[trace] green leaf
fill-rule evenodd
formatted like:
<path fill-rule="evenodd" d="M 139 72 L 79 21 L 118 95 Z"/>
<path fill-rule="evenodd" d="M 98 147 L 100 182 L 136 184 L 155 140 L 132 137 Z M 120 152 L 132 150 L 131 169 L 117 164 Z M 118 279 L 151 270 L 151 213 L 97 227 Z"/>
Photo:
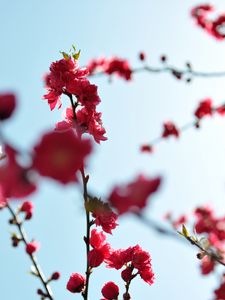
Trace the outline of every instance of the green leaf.
<path fill-rule="evenodd" d="M 187 229 L 183 223 L 182 228 L 182 232 L 183 236 L 187 238 L 187 237 L 191 236 L 190 235 Z"/>
<path fill-rule="evenodd" d="M 63 51 L 61 51 L 59 52 L 63 55 L 64 59 L 68 60 L 69 58 L 70 60 L 70 55 Z"/>
<path fill-rule="evenodd" d="M 80 56 L 81 50 L 77 51 L 79 52 L 76 52 L 73 54 L 72 55 L 75 60 L 78 60 Z"/>

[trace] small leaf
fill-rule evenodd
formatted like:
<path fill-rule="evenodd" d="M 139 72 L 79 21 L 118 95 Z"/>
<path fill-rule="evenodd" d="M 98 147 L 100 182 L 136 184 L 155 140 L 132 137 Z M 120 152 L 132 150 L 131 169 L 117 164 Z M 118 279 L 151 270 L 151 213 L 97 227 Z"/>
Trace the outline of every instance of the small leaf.
<path fill-rule="evenodd" d="M 59 52 L 63 55 L 64 59 L 68 60 L 70 57 L 70 55 L 63 51 L 61 51 Z"/>
<path fill-rule="evenodd" d="M 75 60 L 78 60 L 80 56 L 81 50 L 77 51 L 79 52 L 76 52 L 73 54 L 72 55 Z"/>
<path fill-rule="evenodd" d="M 182 228 L 182 232 L 183 236 L 187 238 L 187 237 L 191 236 L 190 235 L 187 229 L 183 223 Z"/>

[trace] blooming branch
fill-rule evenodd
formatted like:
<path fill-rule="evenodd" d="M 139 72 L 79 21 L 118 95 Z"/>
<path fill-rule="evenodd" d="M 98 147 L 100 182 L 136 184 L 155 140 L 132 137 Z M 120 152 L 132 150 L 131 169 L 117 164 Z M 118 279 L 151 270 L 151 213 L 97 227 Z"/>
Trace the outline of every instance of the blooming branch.
<path fill-rule="evenodd" d="M 132 75 L 137 73 L 141 73 L 158 74 L 167 73 L 171 75 L 176 79 L 185 81 L 189 83 L 195 78 L 210 78 L 225 77 L 225 71 L 201 71 L 195 70 L 190 62 L 187 62 L 183 68 L 180 68 L 176 66 L 169 64 L 167 56 L 163 55 L 159 58 L 162 66 L 158 67 L 153 66 L 147 63 L 144 54 L 144 59 L 141 59 L 143 65 L 139 67 L 131 67 L 128 60 L 114 57 L 107 59 L 108 58 L 93 59 L 86 65 L 89 70 L 89 77 L 93 77 L 107 75 L 111 77 L 114 73 L 119 76 L 128 81 L 132 79 Z M 140 55 L 144 53 L 140 53 L 139 57 Z"/>
<path fill-rule="evenodd" d="M 177 232 L 181 235 L 188 241 L 193 245 L 197 247 L 197 248 L 202 251 L 196 256 L 200 259 L 206 255 L 212 259 L 213 260 L 224 266 L 225 266 L 225 262 L 223 261 L 221 256 L 216 253 L 210 246 L 210 245 L 207 240 L 207 245 L 205 245 L 195 236 L 190 235 L 185 226 L 183 224 L 182 226 L 182 232 Z"/>
<path fill-rule="evenodd" d="M 213 107 L 212 104 L 212 100 L 208 98 L 201 101 L 195 111 L 194 114 L 195 119 L 191 122 L 187 123 L 179 128 L 172 122 L 170 121 L 164 122 L 162 131 L 161 136 L 158 137 L 152 140 L 150 143 L 144 144 L 140 147 L 140 152 L 145 152 L 152 153 L 154 149 L 154 145 L 155 146 L 160 143 L 165 139 L 166 139 L 171 136 L 174 136 L 175 138 L 179 138 L 181 134 L 182 133 L 192 128 L 199 128 L 201 120 L 206 116 L 211 116 L 215 113 L 217 113 L 222 116 L 225 114 L 225 103 L 222 103 L 221 105 Z"/>
<path fill-rule="evenodd" d="M 15 225 L 18 229 L 20 235 L 19 240 L 17 237 L 17 242 L 23 242 L 26 247 L 26 251 L 32 262 L 34 267 L 35 272 L 32 272 L 32 274 L 39 278 L 41 282 L 44 289 L 44 293 L 41 289 L 38 289 L 38 293 L 41 297 L 42 300 L 46 299 L 46 298 L 50 300 L 54 300 L 52 291 L 49 285 L 49 282 L 55 278 L 53 278 L 55 273 L 54 272 L 50 279 L 46 280 L 45 276 L 40 266 L 34 253 L 37 249 L 37 245 L 33 243 L 29 243 L 27 235 L 23 227 L 23 223 L 19 219 L 17 215 L 9 204 L 10 203 L 6 203 L 6 206 L 12 217 L 11 222 L 11 224 Z M 60 277 L 58 276 L 57 280 Z"/>

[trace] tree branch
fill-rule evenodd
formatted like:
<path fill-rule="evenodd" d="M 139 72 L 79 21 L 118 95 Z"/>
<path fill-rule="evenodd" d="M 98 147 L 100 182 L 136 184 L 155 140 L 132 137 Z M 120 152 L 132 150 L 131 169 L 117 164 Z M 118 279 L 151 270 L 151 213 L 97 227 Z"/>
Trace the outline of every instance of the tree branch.
<path fill-rule="evenodd" d="M 39 278 L 44 288 L 46 293 L 46 297 L 50 299 L 51 300 L 53 300 L 53 294 L 51 289 L 40 266 L 35 255 L 27 253 L 31 260 L 34 266 L 36 273 L 35 275 Z M 27 246 L 29 242 L 28 241 L 27 235 L 24 229 L 21 221 L 20 221 L 15 213 L 9 204 L 7 202 L 6 206 L 8 209 L 11 215 L 13 220 L 13 224 L 17 227 L 21 237 L 21 241 L 23 242 L 25 246 Z"/>

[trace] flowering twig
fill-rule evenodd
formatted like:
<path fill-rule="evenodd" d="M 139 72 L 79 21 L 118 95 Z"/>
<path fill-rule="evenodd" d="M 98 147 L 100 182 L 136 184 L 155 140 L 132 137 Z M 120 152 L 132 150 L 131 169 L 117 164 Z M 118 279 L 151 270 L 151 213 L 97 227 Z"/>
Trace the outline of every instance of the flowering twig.
<path fill-rule="evenodd" d="M 45 292 L 45 298 L 52 300 L 54 299 L 52 291 L 48 283 L 49 281 L 45 279 L 45 276 L 39 264 L 35 255 L 27 253 L 29 256 L 32 262 L 35 269 L 35 274 L 40 280 L 44 288 Z M 27 235 L 23 227 L 22 223 L 18 218 L 16 214 L 8 203 L 6 205 L 12 217 L 12 225 L 13 223 L 17 227 L 20 234 L 20 238 L 21 240 L 24 244 L 26 247 L 29 243 L 28 240 Z"/>
<path fill-rule="evenodd" d="M 197 117 L 196 115 L 194 120 L 181 126 L 180 128 L 176 126 L 172 122 L 168 122 L 164 123 L 164 130 L 161 135 L 152 140 L 150 143 L 142 145 L 141 147 L 141 151 L 144 152 L 152 152 L 153 148 L 153 146 L 155 146 L 160 143 L 166 138 L 167 138 L 172 135 L 174 135 L 177 139 L 180 135 L 180 134 L 192 128 L 198 128 L 200 127 L 200 123 L 202 119 L 205 115 L 211 115 L 216 112 L 221 113 L 219 114 L 224 114 L 225 103 L 222 103 L 222 104 L 216 107 L 211 107 L 209 108 L 210 112 L 204 112 L 204 107 L 203 109 L 202 116 Z M 205 101 L 201 102 L 199 107 L 198 110 L 201 109 L 201 104 Z M 219 111 L 222 110 L 222 113 Z"/>
<path fill-rule="evenodd" d="M 203 254 L 208 256 L 209 257 L 213 260 L 224 266 L 225 266 L 225 262 L 223 261 L 221 256 L 218 255 L 208 247 L 208 248 L 201 245 L 201 243 L 195 236 L 191 236 L 188 232 L 185 226 L 183 224 L 182 228 L 182 232 L 177 231 L 181 235 L 188 241 L 193 245 L 197 247 Z"/>
<path fill-rule="evenodd" d="M 225 77 L 225 71 L 211 71 L 213 72 L 207 71 L 196 71 L 191 68 L 189 63 L 187 63 L 186 68 L 179 68 L 175 66 L 165 64 L 163 67 L 155 67 L 145 64 L 143 66 L 131 69 L 131 74 L 141 73 L 160 74 L 164 73 L 168 73 L 175 77 L 179 80 L 183 79 L 185 76 L 186 82 L 190 82 L 192 78 L 196 77 L 201 78 L 210 78 Z M 97 71 L 95 72 L 90 74 L 89 77 L 93 77 L 100 76 L 104 75 L 106 73 L 103 71 Z"/>
<path fill-rule="evenodd" d="M 137 213 L 139 214 L 135 214 L 141 222 L 147 226 L 151 229 L 160 234 L 176 240 L 182 242 L 183 240 L 179 238 L 179 236 L 176 231 L 170 230 L 150 219 L 145 217 L 143 214 Z M 224 266 L 225 266 L 225 262 L 215 253 L 214 252 L 204 248 L 196 238 L 191 236 L 187 234 L 186 235 L 182 233 L 178 232 L 187 239 L 190 243 L 190 244 L 195 246 L 205 254 L 213 260 Z"/>
<path fill-rule="evenodd" d="M 86 177 L 85 173 L 84 168 L 83 166 L 80 170 L 81 178 L 82 176 L 83 189 L 83 193 L 84 205 L 86 216 L 86 235 L 84 239 L 86 246 L 86 256 L 87 260 L 86 267 L 86 281 L 85 288 L 82 294 L 84 300 L 88 300 L 89 280 L 92 270 L 89 265 L 88 259 L 88 255 L 90 251 L 90 230 L 92 223 L 90 219 L 90 213 L 87 208 L 86 210 L 86 205 L 89 199 L 87 187 L 89 176 L 87 175 Z M 78 103 L 73 101 L 73 97 L 72 94 L 66 93 L 64 94 L 69 97 L 71 105 L 71 106 L 73 113 L 73 118 L 75 122 L 76 120 L 76 110 Z"/>

